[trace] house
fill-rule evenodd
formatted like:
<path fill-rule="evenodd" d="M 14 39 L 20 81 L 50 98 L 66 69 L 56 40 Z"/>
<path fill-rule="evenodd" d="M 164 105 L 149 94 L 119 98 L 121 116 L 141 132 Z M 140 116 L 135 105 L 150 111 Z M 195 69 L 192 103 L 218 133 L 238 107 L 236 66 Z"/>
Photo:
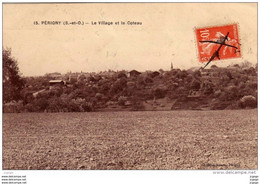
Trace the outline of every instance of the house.
<path fill-rule="evenodd" d="M 62 86 L 66 83 L 62 80 L 50 80 L 49 83 L 50 87 L 57 86 Z"/>

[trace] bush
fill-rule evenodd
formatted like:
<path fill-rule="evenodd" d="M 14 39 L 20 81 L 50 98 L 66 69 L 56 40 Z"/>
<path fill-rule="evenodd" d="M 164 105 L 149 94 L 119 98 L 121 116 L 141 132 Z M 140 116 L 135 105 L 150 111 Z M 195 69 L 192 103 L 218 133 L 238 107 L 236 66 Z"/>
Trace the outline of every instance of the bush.
<path fill-rule="evenodd" d="M 144 81 L 145 81 L 146 84 L 150 84 L 153 83 L 153 79 L 149 77 L 145 77 Z"/>
<path fill-rule="evenodd" d="M 36 98 L 33 102 L 34 110 L 32 111 L 36 112 L 40 112 L 38 111 L 42 112 L 49 106 L 49 102 L 47 98 Z M 57 97 L 52 97 L 55 98 Z"/>
<path fill-rule="evenodd" d="M 199 90 L 200 88 L 200 81 L 199 81 L 195 79 L 191 82 L 190 88 L 193 90 Z"/>
<path fill-rule="evenodd" d="M 95 98 L 99 101 L 101 101 L 103 98 L 103 94 L 99 93 L 96 93 Z"/>
<path fill-rule="evenodd" d="M 166 88 L 156 88 L 153 92 L 154 97 L 158 99 L 163 98 L 166 96 L 167 90 Z"/>
<path fill-rule="evenodd" d="M 115 82 L 114 83 L 111 87 L 109 93 L 111 96 L 114 96 L 120 92 L 127 87 L 127 80 L 124 78 L 120 78 L 122 79 L 119 79 Z"/>
<path fill-rule="evenodd" d="M 145 108 L 143 104 L 143 102 L 141 98 L 142 97 L 136 96 L 132 96 L 131 101 L 132 106 L 132 110 L 136 111 L 140 110 L 144 110 Z"/>
<path fill-rule="evenodd" d="M 49 100 L 48 98 L 48 107 L 46 109 L 51 112 L 60 112 L 62 108 L 60 107 L 62 107 L 60 98 L 59 98 L 55 96 L 53 98 L 52 96 Z"/>
<path fill-rule="evenodd" d="M 255 97 L 251 95 L 247 95 L 249 96 L 245 96 L 240 99 L 239 104 L 240 107 L 245 108 L 249 107 L 250 108 L 256 108 L 257 106 L 257 101 Z"/>
<path fill-rule="evenodd" d="M 123 96 L 120 96 L 118 99 L 118 103 L 120 106 L 124 106 L 126 101 L 127 101 L 127 97 Z"/>
<path fill-rule="evenodd" d="M 145 108 L 142 101 L 134 101 L 132 104 L 132 109 L 133 111 L 144 110 Z"/>
<path fill-rule="evenodd" d="M 120 72 L 117 77 L 118 78 L 127 78 L 127 76 L 124 72 Z"/>
<path fill-rule="evenodd" d="M 5 103 L 3 106 L 3 112 L 6 113 L 17 113 L 21 112 L 23 108 L 23 104 L 22 101 L 18 101 L 20 102 L 13 102 Z"/>
<path fill-rule="evenodd" d="M 92 103 L 88 102 L 84 99 L 80 98 L 76 98 L 78 99 L 72 99 L 69 104 L 67 108 L 70 112 L 89 112 L 94 110 L 93 105 Z"/>

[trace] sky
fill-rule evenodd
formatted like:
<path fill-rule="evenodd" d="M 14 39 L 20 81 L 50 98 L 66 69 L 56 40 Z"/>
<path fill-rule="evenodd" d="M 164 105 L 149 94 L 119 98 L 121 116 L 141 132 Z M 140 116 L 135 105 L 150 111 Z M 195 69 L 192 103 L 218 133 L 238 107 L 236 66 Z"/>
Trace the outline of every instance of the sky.
<path fill-rule="evenodd" d="M 46 73 L 57 72 L 63 73 L 72 72 L 95 72 L 111 70 L 130 70 L 135 69 L 139 71 L 154 70 L 169 70 L 172 62 L 174 68 L 187 69 L 191 67 L 199 67 L 205 65 L 199 62 L 195 31 L 196 28 L 225 25 L 236 23 L 238 24 L 242 58 L 219 61 L 213 61 L 218 66 L 224 66 L 242 62 L 246 60 L 254 64 L 257 63 L 257 3 L 91 3 L 57 4 L 54 3 L 50 4 L 3 4 L 3 48 L 12 48 L 12 56 L 17 60 L 20 71 L 23 76 L 38 76 Z M 66 22 L 81 21 L 85 25 L 63 25 Z M 59 21 L 61 25 L 46 25 L 44 21 Z M 113 22 L 113 25 L 99 25 L 97 21 L 102 21 Z M 136 22 L 141 22 L 143 25 L 128 25 L 127 21 Z M 36 20 L 39 25 L 34 25 Z M 125 21 L 125 26 L 120 23 Z M 119 25 L 114 24 L 119 21 Z M 93 22 L 97 22 L 96 26 Z"/>

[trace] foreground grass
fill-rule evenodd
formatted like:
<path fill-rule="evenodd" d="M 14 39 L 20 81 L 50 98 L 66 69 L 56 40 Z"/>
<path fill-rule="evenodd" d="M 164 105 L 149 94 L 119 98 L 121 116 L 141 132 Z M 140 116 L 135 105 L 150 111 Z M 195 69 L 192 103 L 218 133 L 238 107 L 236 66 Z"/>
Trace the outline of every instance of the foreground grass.
<path fill-rule="evenodd" d="M 257 169 L 257 110 L 226 110 L 224 111 L 192 111 L 116 112 L 72 113 L 43 113 L 3 114 L 3 169 L 9 169 L 13 170 L 18 169 L 73 169 Z"/>

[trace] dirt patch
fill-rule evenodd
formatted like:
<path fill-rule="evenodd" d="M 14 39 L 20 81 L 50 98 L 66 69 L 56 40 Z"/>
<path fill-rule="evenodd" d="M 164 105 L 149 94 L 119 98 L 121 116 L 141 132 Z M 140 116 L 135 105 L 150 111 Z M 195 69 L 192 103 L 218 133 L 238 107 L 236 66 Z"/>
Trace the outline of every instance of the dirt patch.
<path fill-rule="evenodd" d="M 217 169 L 257 169 L 257 110 L 227 110 L 223 111 L 178 111 L 113 112 L 75 113 L 43 113 L 3 114 L 3 170 L 9 169 L 12 170 L 20 169 L 24 170 L 49 169 L 65 169 L 69 170 L 82 169 L 151 169 L 208 169 L 212 170 Z"/>

